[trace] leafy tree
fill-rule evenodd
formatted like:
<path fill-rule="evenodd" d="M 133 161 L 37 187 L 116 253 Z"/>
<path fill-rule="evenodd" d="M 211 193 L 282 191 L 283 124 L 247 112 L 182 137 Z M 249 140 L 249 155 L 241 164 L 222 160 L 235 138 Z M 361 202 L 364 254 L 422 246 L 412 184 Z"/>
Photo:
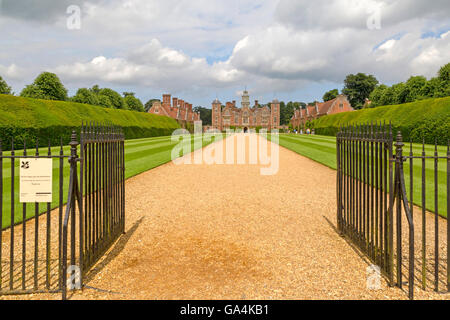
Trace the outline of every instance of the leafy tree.
<path fill-rule="evenodd" d="M 426 77 L 420 76 L 414 76 L 409 78 L 409 79 L 406 83 L 406 89 L 405 87 L 406 93 L 405 102 L 412 102 L 420 98 L 421 98 L 422 88 L 426 85 L 427 81 Z"/>
<path fill-rule="evenodd" d="M 294 113 L 294 110 L 301 107 L 304 103 L 300 102 L 293 102 L 291 101 L 287 103 L 281 102 L 280 103 L 280 125 L 288 125 Z"/>
<path fill-rule="evenodd" d="M 341 92 L 347 95 L 352 106 L 356 109 L 361 109 L 365 102 L 365 99 L 368 98 L 379 82 L 373 75 L 367 75 L 363 73 L 359 73 L 355 75 L 351 74 L 347 76 L 344 82 L 345 84 L 344 88 Z"/>
<path fill-rule="evenodd" d="M 98 95 L 98 105 L 105 108 L 113 108 L 111 101 L 108 96 L 104 95 Z"/>
<path fill-rule="evenodd" d="M 385 94 L 388 89 L 389 91 L 389 87 L 383 84 L 379 85 L 372 91 L 372 92 L 369 97 L 369 98 L 372 102 L 371 107 L 381 106 L 385 104 L 384 103 L 383 99 Z"/>
<path fill-rule="evenodd" d="M 405 84 L 401 82 L 392 86 L 393 94 L 394 98 L 392 103 L 390 104 L 401 104 L 406 103 L 407 95 L 408 97 L 408 92 L 407 88 Z"/>
<path fill-rule="evenodd" d="M 126 105 L 124 100 L 122 96 L 117 92 L 111 89 L 107 88 L 101 88 L 98 93 L 99 95 L 103 95 L 109 98 L 110 101 L 113 108 L 118 109 L 126 109 Z"/>
<path fill-rule="evenodd" d="M 94 92 L 89 89 L 85 88 L 81 88 L 79 89 L 78 89 L 76 94 L 71 100 L 75 102 L 88 104 L 97 106 L 99 105 L 99 101 L 98 96 Z"/>
<path fill-rule="evenodd" d="M 435 77 L 436 78 L 432 78 L 428 81 L 425 84 L 422 88 L 420 94 L 422 97 L 431 98 L 435 97 L 435 95 L 440 88 L 441 82 L 439 78 Z"/>
<path fill-rule="evenodd" d="M 99 94 L 101 89 L 100 88 L 98 85 L 94 85 L 90 90 L 91 91 L 95 94 L 97 95 Z"/>
<path fill-rule="evenodd" d="M 392 105 L 396 103 L 396 99 L 395 90 L 391 87 L 386 87 L 386 88 L 381 94 L 380 101 L 374 106 L 379 106 Z"/>
<path fill-rule="evenodd" d="M 12 90 L 10 86 L 9 87 L 5 80 L 0 76 L 0 94 L 12 94 Z"/>
<path fill-rule="evenodd" d="M 27 86 L 21 91 L 21 96 L 41 99 L 54 100 L 58 100 L 63 101 L 68 100 L 67 89 L 65 88 L 56 74 L 48 72 L 43 72 L 34 80 L 33 84 Z"/>
<path fill-rule="evenodd" d="M 140 112 L 145 112 L 144 107 L 144 106 L 141 101 L 137 98 L 136 98 L 134 93 L 130 92 L 125 92 L 123 93 L 124 97 L 124 101 L 128 107 L 129 110 L 132 110 Z"/>
<path fill-rule="evenodd" d="M 332 100 L 336 98 L 339 94 L 339 90 L 338 89 L 334 89 L 325 93 L 323 97 L 324 102 Z"/>
<path fill-rule="evenodd" d="M 202 121 L 203 125 L 211 125 L 212 123 L 212 109 L 205 108 L 200 106 L 196 106 L 198 107 L 194 107 L 193 110 L 195 112 L 200 112 L 200 118 Z"/>
<path fill-rule="evenodd" d="M 438 74 L 438 78 L 443 82 L 444 82 L 444 86 L 449 86 L 450 84 L 450 63 L 448 63 L 439 70 Z"/>

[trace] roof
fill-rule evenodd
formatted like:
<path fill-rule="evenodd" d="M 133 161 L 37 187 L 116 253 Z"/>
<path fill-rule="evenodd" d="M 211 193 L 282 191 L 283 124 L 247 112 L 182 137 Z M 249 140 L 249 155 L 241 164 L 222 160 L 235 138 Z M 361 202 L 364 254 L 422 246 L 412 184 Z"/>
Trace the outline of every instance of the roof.
<path fill-rule="evenodd" d="M 327 101 L 328 102 L 318 103 L 317 104 L 318 110 L 320 115 L 326 114 L 330 109 L 333 105 L 337 99 L 336 97 L 335 99 Z"/>

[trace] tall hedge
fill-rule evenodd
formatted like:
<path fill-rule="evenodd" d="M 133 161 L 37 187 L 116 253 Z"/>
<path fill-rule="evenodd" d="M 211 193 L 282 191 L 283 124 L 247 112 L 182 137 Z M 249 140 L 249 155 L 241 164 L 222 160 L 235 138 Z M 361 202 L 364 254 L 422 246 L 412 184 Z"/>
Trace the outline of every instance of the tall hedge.
<path fill-rule="evenodd" d="M 65 145 L 69 141 L 72 130 L 79 132 L 82 122 L 109 123 L 123 128 L 126 139 L 130 139 L 169 135 L 176 129 L 181 127 L 174 119 L 168 117 L 126 110 L 109 109 L 78 103 L 46 100 L 0 95 L 0 138 L 3 142 L 3 149 L 9 149 L 11 139 L 14 138 L 17 148 L 21 147 L 25 139 L 28 147 L 34 146 L 38 137 L 40 146 L 47 146 L 49 141 L 53 145 L 58 145 L 62 137 Z"/>
<path fill-rule="evenodd" d="M 424 138 L 427 144 L 436 142 L 445 146 L 450 138 L 450 97 L 444 98 L 428 99 L 405 104 L 380 107 L 326 116 L 314 121 L 314 127 L 317 134 L 335 136 L 340 126 L 344 126 L 350 124 L 355 124 L 392 122 L 394 132 L 401 131 L 405 141 L 421 142 Z"/>

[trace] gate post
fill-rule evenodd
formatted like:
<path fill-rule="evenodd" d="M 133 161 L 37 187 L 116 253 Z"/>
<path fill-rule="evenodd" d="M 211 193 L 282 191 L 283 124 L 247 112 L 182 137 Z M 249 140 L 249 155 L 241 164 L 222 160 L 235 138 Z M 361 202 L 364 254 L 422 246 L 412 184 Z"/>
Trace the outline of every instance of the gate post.
<path fill-rule="evenodd" d="M 401 170 L 403 163 L 403 156 L 402 154 L 404 145 L 402 141 L 402 136 L 400 131 L 398 131 L 396 139 L 395 148 L 395 183 L 394 181 L 395 186 L 394 191 L 395 189 L 396 194 L 394 194 L 394 200 L 397 199 L 396 206 L 396 224 L 397 256 L 397 286 L 402 289 L 402 227 L 401 222 L 402 224 L 401 213 L 402 209 L 401 205 L 401 193 L 400 178 Z"/>
<path fill-rule="evenodd" d="M 341 179 L 342 175 L 341 168 L 340 156 L 341 140 L 341 132 L 342 132 L 341 128 L 340 128 L 337 134 L 337 153 L 336 151 L 337 157 L 337 182 L 336 186 L 337 192 L 337 224 L 339 232 L 341 236 L 343 235 L 342 231 L 341 218 L 341 212 L 342 214 L 341 205 Z"/>
<path fill-rule="evenodd" d="M 62 255 L 62 298 L 64 301 L 67 297 L 67 260 L 68 224 L 70 218 L 71 220 L 70 248 L 71 252 L 70 257 L 71 265 L 75 265 L 76 261 L 75 245 L 76 230 L 75 232 L 76 223 L 75 219 L 76 213 L 76 198 L 78 197 L 77 164 L 78 159 L 77 150 L 78 143 L 75 131 L 72 131 L 71 140 L 69 144 L 71 150 L 71 154 L 69 158 L 70 168 L 70 176 L 67 206 L 63 224 Z M 81 256 L 82 252 L 80 252 L 80 263 L 82 258 Z M 72 274 L 70 280 L 73 281 Z M 80 239 L 80 245 L 82 240 Z M 72 268 L 70 272 L 73 272 Z"/>

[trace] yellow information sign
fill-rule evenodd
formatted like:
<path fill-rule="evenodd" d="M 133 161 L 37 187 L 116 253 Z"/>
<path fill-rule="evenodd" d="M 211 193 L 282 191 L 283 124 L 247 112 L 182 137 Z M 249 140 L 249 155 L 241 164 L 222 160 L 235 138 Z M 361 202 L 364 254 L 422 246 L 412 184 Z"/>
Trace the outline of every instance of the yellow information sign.
<path fill-rule="evenodd" d="M 45 203 L 52 202 L 52 159 L 38 158 L 20 158 L 20 203 Z"/>

